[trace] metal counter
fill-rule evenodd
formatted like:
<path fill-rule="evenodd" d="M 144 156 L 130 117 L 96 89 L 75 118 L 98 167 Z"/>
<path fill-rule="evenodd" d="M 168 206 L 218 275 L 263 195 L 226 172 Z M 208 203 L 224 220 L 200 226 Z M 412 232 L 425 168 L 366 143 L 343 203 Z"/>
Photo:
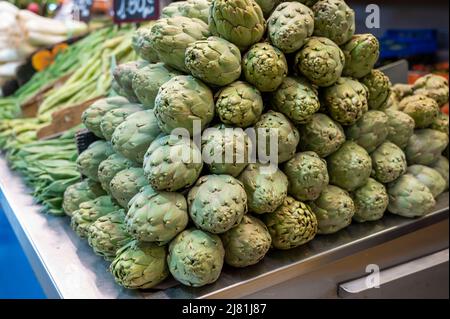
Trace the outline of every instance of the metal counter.
<path fill-rule="evenodd" d="M 339 233 L 328 236 L 319 236 L 307 245 L 288 251 L 271 251 L 261 263 L 244 269 L 235 269 L 225 266 L 220 279 L 214 284 L 200 288 L 189 288 L 177 284 L 172 280 L 167 281 L 160 286 L 167 289 L 148 291 L 132 291 L 124 289 L 115 284 L 113 278 L 108 271 L 108 263 L 93 253 L 86 241 L 80 240 L 70 227 L 68 218 L 50 216 L 41 211 L 41 207 L 33 203 L 33 199 L 20 177 L 9 169 L 4 158 L 0 156 L 0 203 L 20 242 L 48 298 L 239 298 L 247 296 L 253 296 L 257 293 L 307 275 L 315 270 L 387 243 L 406 235 L 410 235 L 447 220 L 449 216 L 449 194 L 445 193 L 439 197 L 437 206 L 434 212 L 420 219 L 407 219 L 388 214 L 380 221 L 372 223 L 354 224 Z M 441 248 L 448 247 L 448 233 L 444 241 Z M 308 291 L 303 291 L 303 295 L 308 296 Z M 297 286 L 296 290 L 302 290 L 302 286 Z M 398 254 L 406 253 L 398 250 Z"/>

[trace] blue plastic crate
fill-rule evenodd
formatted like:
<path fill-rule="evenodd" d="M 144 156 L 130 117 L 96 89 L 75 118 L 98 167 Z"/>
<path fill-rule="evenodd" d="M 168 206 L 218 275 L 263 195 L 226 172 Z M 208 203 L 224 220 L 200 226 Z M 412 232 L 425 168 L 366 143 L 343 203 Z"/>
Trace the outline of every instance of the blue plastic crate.
<path fill-rule="evenodd" d="M 438 51 L 438 34 L 437 30 L 433 29 L 409 30 L 395 29 L 387 30 L 384 35 L 380 39 L 381 53 L 380 57 L 383 59 L 396 58 L 405 58 L 420 55 L 432 54 Z"/>

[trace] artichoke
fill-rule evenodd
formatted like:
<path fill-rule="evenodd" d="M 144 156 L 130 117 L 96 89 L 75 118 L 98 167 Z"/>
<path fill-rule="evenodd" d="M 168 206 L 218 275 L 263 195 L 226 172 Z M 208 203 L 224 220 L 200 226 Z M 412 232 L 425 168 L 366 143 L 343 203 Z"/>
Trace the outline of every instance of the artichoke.
<path fill-rule="evenodd" d="M 278 163 L 286 162 L 294 156 L 301 137 L 297 129 L 283 114 L 273 111 L 269 111 L 261 116 L 260 120 L 255 124 L 255 128 L 257 136 L 257 148 L 259 153 L 259 159 L 270 157 L 272 149 L 271 148 L 271 144 L 272 136 L 276 136 L 278 139 Z M 265 142 L 265 146 L 260 144 Z"/>
<path fill-rule="evenodd" d="M 221 237 L 225 251 L 225 262 L 234 267 L 246 267 L 256 264 L 261 260 L 262 260 L 271 247 L 271 236 L 265 224 L 256 218 L 251 216 L 245 216 L 239 225 L 224 233 Z"/>
<path fill-rule="evenodd" d="M 345 141 L 346 139 L 343 128 L 339 123 L 335 122 L 325 114 L 317 113 L 313 115 L 312 119 L 309 123 L 299 126 L 300 135 L 302 136 L 302 142 L 300 145 L 301 150 L 306 151 L 312 151 L 321 157 L 324 158 L 330 155 L 339 149 Z"/>
<path fill-rule="evenodd" d="M 283 0 L 255 0 L 257 4 L 261 7 L 262 10 L 265 18 L 269 17 L 272 12 L 278 5 Z"/>
<path fill-rule="evenodd" d="M 442 112 L 439 112 L 437 117 L 435 119 L 430 126 L 431 129 L 439 131 L 449 135 L 449 115 Z"/>
<path fill-rule="evenodd" d="M 209 37 L 208 39 L 196 41 L 189 45 L 186 50 L 185 65 L 192 75 L 208 84 L 215 86 L 224 86 L 230 84 L 238 79 L 241 74 L 241 54 L 238 47 L 224 39 L 217 37 Z"/>
<path fill-rule="evenodd" d="M 446 188 L 446 181 L 438 171 L 432 168 L 426 166 L 420 165 L 413 165 L 408 168 L 407 172 L 418 180 L 423 184 L 428 187 L 428 188 L 435 198 L 444 192 Z"/>
<path fill-rule="evenodd" d="M 386 139 L 395 144 L 403 150 L 407 145 L 409 140 L 414 133 L 415 123 L 414 119 L 405 113 L 400 111 L 388 109 L 384 112 L 388 117 L 388 127 L 389 133 Z"/>
<path fill-rule="evenodd" d="M 286 59 L 283 53 L 278 49 L 267 43 L 257 43 L 251 47 L 249 51 L 243 56 L 242 67 L 244 76 L 246 80 L 257 88 L 260 92 L 273 92 L 281 85 L 288 72 L 288 67 Z"/>
<path fill-rule="evenodd" d="M 371 154 L 372 162 L 372 172 L 371 176 L 380 182 L 386 184 L 394 181 L 406 172 L 407 168 L 407 164 L 405 155 L 403 151 L 396 145 L 390 142 L 386 142 L 376 149 L 376 151 Z"/>
<path fill-rule="evenodd" d="M 216 111 L 222 122 L 226 124 L 244 128 L 252 125 L 256 123 L 261 115 L 264 107 L 262 97 L 259 91 L 249 84 L 241 81 L 237 81 L 221 89 L 216 96 Z"/>
<path fill-rule="evenodd" d="M 107 159 L 111 155 L 115 153 L 110 143 L 103 141 L 96 141 L 90 145 L 86 150 L 79 155 L 76 162 L 77 168 L 80 173 L 94 181 L 99 182 L 98 173 L 98 169 L 101 162 Z"/>
<path fill-rule="evenodd" d="M 427 129 L 421 130 L 416 130 L 412 137 L 411 137 L 405 150 L 406 157 L 409 165 L 419 164 L 424 165 L 430 165 L 434 163 L 439 157 L 446 148 L 449 142 L 449 137 L 444 133 L 435 130 Z"/>
<path fill-rule="evenodd" d="M 267 165 L 255 164 L 251 164 L 240 174 L 239 178 L 245 190 L 247 195 L 249 211 L 258 214 L 270 213 L 276 210 L 276 208 L 282 204 L 288 192 L 288 180 L 285 174 L 280 169 L 271 170 L 271 167 Z"/>
<path fill-rule="evenodd" d="M 305 43 L 306 39 L 312 35 L 314 30 L 314 15 L 311 9 L 300 3 L 296 2 L 285 2 L 278 5 L 268 20 L 268 33 L 270 41 L 278 48 L 285 53 L 293 53 L 300 49 Z"/>
<path fill-rule="evenodd" d="M 221 37 L 233 43 L 242 50 L 245 50 L 255 43 L 259 42 L 264 35 L 266 24 L 262 11 L 258 4 L 253 0 L 213 0 L 210 11 L 209 18 L 209 26 L 212 33 Z"/>
<path fill-rule="evenodd" d="M 439 111 L 439 107 L 436 101 L 423 95 L 412 95 L 414 96 L 407 97 L 402 100 L 399 105 L 399 110 L 400 110 L 409 115 L 414 119 L 416 128 L 426 128 L 430 126 L 436 119 L 438 115 Z"/>
<path fill-rule="evenodd" d="M 152 243 L 144 243 L 136 241 L 132 241 L 117 251 L 117 256 L 110 265 L 110 271 L 118 284 L 128 289 L 148 289 L 157 285 L 165 279 L 169 274 L 166 259 L 167 253 L 165 247 L 160 247 Z"/>
<path fill-rule="evenodd" d="M 399 108 L 399 101 L 396 99 L 395 95 L 392 91 L 392 86 L 391 88 L 391 94 L 390 94 L 386 103 L 386 110 L 390 109 L 391 110 L 398 110 Z"/>
<path fill-rule="evenodd" d="M 405 98 L 413 94 L 413 88 L 412 86 L 408 84 L 399 83 L 394 85 L 393 85 L 391 89 L 394 96 L 397 101 L 399 102 Z"/>
<path fill-rule="evenodd" d="M 281 85 L 271 96 L 271 103 L 275 110 L 281 112 L 296 124 L 303 124 L 309 122 L 314 114 L 320 109 L 320 104 L 317 91 L 306 79 L 302 78 L 286 77 Z"/>
<path fill-rule="evenodd" d="M 208 25 L 199 19 L 193 19 L 180 16 L 175 16 L 177 17 L 159 19 L 151 29 L 149 39 L 149 43 L 157 53 L 160 60 L 169 66 L 183 72 L 189 72 L 185 65 L 185 52 L 187 47 L 192 43 L 198 40 L 206 39 L 210 35 Z"/>
<path fill-rule="evenodd" d="M 380 47 L 379 42 L 375 36 L 371 34 L 357 34 L 352 37 L 351 40 L 346 43 L 342 46 L 342 50 L 345 56 L 345 64 L 343 74 L 345 76 L 356 78 L 362 78 L 370 73 L 378 60 L 380 53 Z"/>
<path fill-rule="evenodd" d="M 341 76 L 344 67 L 345 59 L 344 54 L 340 48 L 332 41 L 326 38 L 320 37 L 311 37 L 306 42 L 302 49 L 296 54 L 295 61 L 296 69 L 313 83 L 318 86 L 325 87 L 333 85 Z"/>
<path fill-rule="evenodd" d="M 123 170 L 128 169 L 132 167 L 138 167 L 135 163 L 119 154 L 113 154 L 104 161 L 100 163 L 98 170 L 98 178 L 100 182 L 103 189 L 110 193 L 110 183 L 116 174 Z"/>
<path fill-rule="evenodd" d="M 416 81 L 413 87 L 414 94 L 424 95 L 435 100 L 439 107 L 449 102 L 449 87 L 448 80 L 441 76 L 429 74 L 421 78 Z"/>
<path fill-rule="evenodd" d="M 327 158 L 330 183 L 336 185 L 349 191 L 353 191 L 366 184 L 371 174 L 372 166 L 372 162 L 371 158 L 365 149 L 353 142 L 348 141 L 336 152 Z"/>
<path fill-rule="evenodd" d="M 143 59 L 150 63 L 155 63 L 159 61 L 158 54 L 150 43 L 151 28 L 154 26 L 155 22 L 154 20 L 147 23 L 147 24 L 139 28 L 133 33 L 132 40 L 132 47 L 138 56 Z"/>
<path fill-rule="evenodd" d="M 389 133 L 388 116 L 384 112 L 372 110 L 364 114 L 361 119 L 357 121 L 354 125 L 347 127 L 345 131 L 347 139 L 353 141 L 354 141 L 365 149 L 370 153 L 372 152 L 380 145 L 385 141 Z"/>
<path fill-rule="evenodd" d="M 285 164 L 283 170 L 287 176 L 289 181 L 289 194 L 298 200 L 303 201 L 312 201 L 317 199 L 322 191 L 329 183 L 329 177 L 327 169 L 327 163 L 314 152 L 305 152 L 303 153 L 299 153 Z"/>
<path fill-rule="evenodd" d="M 154 109 L 158 124 L 162 131 L 170 135 L 173 130 L 181 128 L 186 129 L 193 136 L 195 122 L 199 122 L 202 130 L 210 123 L 214 116 L 214 99 L 211 90 L 203 83 L 199 80 L 191 76 L 176 76 L 161 86 L 157 96 Z"/>
<path fill-rule="evenodd" d="M 132 87 L 132 81 L 135 74 L 138 70 L 149 64 L 145 61 L 133 61 L 119 65 L 114 69 L 113 74 L 115 80 L 121 89 L 127 99 L 132 102 L 137 102 L 138 100 Z"/>
<path fill-rule="evenodd" d="M 370 73 L 362 78 L 361 81 L 368 89 L 368 103 L 369 109 L 374 110 L 383 110 L 387 108 L 388 102 L 391 92 L 391 82 L 389 78 L 382 71 L 376 70 L 372 70 Z"/>
<path fill-rule="evenodd" d="M 272 246 L 277 249 L 286 250 L 294 248 L 305 244 L 313 239 L 317 233 L 318 227 L 317 219 L 310 207 L 302 202 L 298 201 L 291 197 L 287 196 L 281 206 L 273 213 L 265 214 L 261 216 L 268 229 L 272 239 Z"/>
<path fill-rule="evenodd" d="M 128 208 L 128 204 L 131 199 L 139 192 L 142 187 L 148 185 L 147 179 L 145 178 L 143 169 L 140 168 L 133 167 L 122 171 L 116 174 L 110 183 L 110 190 L 111 196 L 115 198 L 120 205 L 124 208 Z"/>
<path fill-rule="evenodd" d="M 127 244 L 132 241 L 132 237 L 126 232 L 124 221 L 125 217 L 125 210 L 119 210 L 99 218 L 88 228 L 88 240 L 89 244 L 97 255 L 103 256 L 106 260 L 111 261 L 115 258 L 118 250 Z"/>
<path fill-rule="evenodd" d="M 444 179 L 446 183 L 445 191 L 446 190 L 449 188 L 449 161 L 446 157 L 442 156 L 439 156 L 435 163 L 432 164 L 431 167 L 432 168 L 439 172 Z"/>
<path fill-rule="evenodd" d="M 171 3 L 162 10 L 161 17 L 164 18 L 168 18 L 177 16 L 181 16 L 191 18 L 196 18 L 201 20 L 206 23 L 208 23 L 208 19 L 211 2 L 211 0 L 189 0 L 176 2 Z"/>
<path fill-rule="evenodd" d="M 143 163 L 144 156 L 149 146 L 161 133 L 153 110 L 147 110 L 145 111 L 137 112 L 128 117 L 124 122 L 117 127 L 113 134 L 112 140 L 111 140 L 114 150 L 129 159 L 137 163 Z"/>
<path fill-rule="evenodd" d="M 175 191 L 189 187 L 197 180 L 203 167 L 202 154 L 195 144 L 189 139 L 171 135 L 161 137 L 153 142 L 150 146 L 144 158 L 144 173 L 150 185 L 156 190 Z"/>
<path fill-rule="evenodd" d="M 65 190 L 63 200 L 62 207 L 67 216 L 72 216 L 73 212 L 79 209 L 80 204 L 88 201 L 93 200 L 99 196 L 105 195 L 104 191 L 101 187 L 99 183 L 87 179 L 78 183 L 77 183 L 70 186 Z"/>
<path fill-rule="evenodd" d="M 196 226 L 205 231 L 215 234 L 223 233 L 238 225 L 247 211 L 247 198 L 245 190 L 241 182 L 231 176 L 225 175 L 211 175 L 201 177 L 190 191 L 188 197 L 189 212 L 192 219 Z"/>
<path fill-rule="evenodd" d="M 125 106 L 108 111 L 103 117 L 101 121 L 100 126 L 102 133 L 106 140 L 110 141 L 115 130 L 119 125 L 125 121 L 128 116 L 132 114 L 143 110 L 139 104 L 130 104 Z"/>
<path fill-rule="evenodd" d="M 394 182 L 388 185 L 389 203 L 388 209 L 391 213 L 410 218 L 419 217 L 426 215 L 432 210 L 436 203 L 432 193 L 427 186 L 426 186 L 413 176 L 409 174 L 405 174 Z"/>
<path fill-rule="evenodd" d="M 370 177 L 367 184 L 358 189 L 352 193 L 352 197 L 356 210 L 352 220 L 359 222 L 375 221 L 382 218 L 388 206 L 389 202 L 389 197 L 386 189 L 384 185 L 371 178 Z"/>
<path fill-rule="evenodd" d="M 368 109 L 368 100 L 367 102 L 368 92 L 364 85 L 355 80 L 348 78 L 341 78 L 332 86 L 324 89 L 322 98 L 323 104 L 327 109 L 333 119 L 343 125 L 352 125 L 356 123 Z"/>
<path fill-rule="evenodd" d="M 320 196 L 316 201 L 310 203 L 311 208 L 317 218 L 318 224 L 318 234 L 330 234 L 335 233 L 349 226 L 356 211 L 355 205 L 348 192 L 338 187 L 329 184 L 323 191 Z"/>
<path fill-rule="evenodd" d="M 187 286 L 198 287 L 213 283 L 219 278 L 223 265 L 225 252 L 220 238 L 216 235 L 211 234 L 195 229 L 190 229 L 182 232 L 170 243 L 168 256 L 167 259 L 170 271 L 176 280 Z"/>
<path fill-rule="evenodd" d="M 129 201 L 129 209 L 125 221 L 127 231 L 136 239 L 142 242 L 154 242 L 161 246 L 166 244 L 172 240 L 175 236 L 186 228 L 189 218 L 187 210 L 187 203 L 184 196 L 178 193 L 162 192 L 155 191 L 151 186 L 146 186 L 135 196 Z"/>

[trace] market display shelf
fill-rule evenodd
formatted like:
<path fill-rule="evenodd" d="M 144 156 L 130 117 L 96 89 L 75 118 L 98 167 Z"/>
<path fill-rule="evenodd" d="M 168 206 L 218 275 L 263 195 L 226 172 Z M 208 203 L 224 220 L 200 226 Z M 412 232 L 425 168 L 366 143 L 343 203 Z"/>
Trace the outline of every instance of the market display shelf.
<path fill-rule="evenodd" d="M 190 288 L 179 285 L 172 280 L 164 282 L 160 290 L 138 291 L 127 290 L 115 284 L 114 279 L 108 271 L 108 263 L 93 253 L 86 240 L 81 240 L 70 227 L 68 217 L 56 217 L 45 214 L 40 205 L 36 205 L 19 175 L 10 170 L 4 157 L 0 155 L 0 203 L 20 242 L 48 298 L 235 298 L 243 297 L 305 274 L 318 267 L 376 246 L 447 219 L 449 215 L 449 194 L 445 193 L 439 197 L 435 211 L 421 219 L 407 219 L 388 214 L 380 221 L 372 223 L 354 224 L 336 234 L 328 236 L 319 236 L 307 245 L 288 251 L 271 251 L 261 263 L 245 269 L 234 269 L 226 266 L 219 280 L 214 284 L 200 288 Z"/>

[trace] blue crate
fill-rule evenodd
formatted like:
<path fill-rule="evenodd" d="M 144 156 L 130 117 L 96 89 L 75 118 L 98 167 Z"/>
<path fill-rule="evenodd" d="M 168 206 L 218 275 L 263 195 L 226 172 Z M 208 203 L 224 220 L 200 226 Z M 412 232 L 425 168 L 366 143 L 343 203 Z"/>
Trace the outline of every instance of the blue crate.
<path fill-rule="evenodd" d="M 390 30 L 387 30 L 383 36 L 379 39 L 380 41 L 381 53 L 380 58 L 384 59 L 399 58 L 406 58 L 419 55 L 435 54 L 438 50 L 438 34 L 437 30 L 433 29 L 407 30 L 409 29 L 394 29 Z"/>

